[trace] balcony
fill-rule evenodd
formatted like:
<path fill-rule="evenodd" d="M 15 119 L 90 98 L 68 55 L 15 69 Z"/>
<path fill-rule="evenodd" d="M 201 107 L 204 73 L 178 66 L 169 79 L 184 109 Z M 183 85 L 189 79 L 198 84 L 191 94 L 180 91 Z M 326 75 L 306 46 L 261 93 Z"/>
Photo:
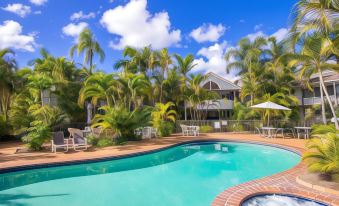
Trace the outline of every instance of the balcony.
<path fill-rule="evenodd" d="M 303 98 L 303 103 L 305 106 L 312 105 L 321 104 L 321 98 L 319 97 L 312 97 L 308 98 Z M 335 103 L 339 102 L 339 98 L 338 97 L 336 101 L 336 97 L 333 95 L 331 95 L 330 98 L 333 103 Z M 299 100 L 299 105 L 302 105 L 302 101 L 300 97 Z M 324 96 L 325 101 L 327 101 L 326 97 Z"/>
<path fill-rule="evenodd" d="M 233 109 L 234 101 L 232 100 L 222 99 L 218 99 L 220 100 L 214 100 L 204 101 L 204 103 L 200 105 L 197 106 L 197 109 L 200 110 L 231 110 Z"/>

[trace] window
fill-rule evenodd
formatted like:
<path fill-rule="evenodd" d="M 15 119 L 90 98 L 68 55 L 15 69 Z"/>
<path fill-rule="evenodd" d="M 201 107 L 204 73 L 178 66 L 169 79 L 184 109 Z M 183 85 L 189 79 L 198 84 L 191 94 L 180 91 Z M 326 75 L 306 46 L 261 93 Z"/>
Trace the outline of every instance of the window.
<path fill-rule="evenodd" d="M 204 89 L 211 90 L 220 90 L 220 87 L 214 82 L 210 81 L 206 83 L 203 87 Z"/>

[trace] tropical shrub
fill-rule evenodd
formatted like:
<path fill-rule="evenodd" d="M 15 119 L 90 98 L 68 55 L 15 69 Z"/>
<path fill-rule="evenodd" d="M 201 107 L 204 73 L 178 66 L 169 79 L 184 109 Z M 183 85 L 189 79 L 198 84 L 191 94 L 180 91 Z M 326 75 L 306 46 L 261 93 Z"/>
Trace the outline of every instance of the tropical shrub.
<path fill-rule="evenodd" d="M 29 125 L 31 126 L 24 131 L 29 132 L 22 139 L 27 145 L 30 149 L 35 150 L 41 150 L 44 143 L 51 139 L 52 133 L 52 127 L 56 125 L 61 123 L 66 122 L 67 116 L 57 107 L 53 107 L 46 105 L 42 107 L 38 104 L 30 106 L 29 110 L 35 120 Z"/>
<path fill-rule="evenodd" d="M 99 147 L 106 147 L 114 145 L 115 143 L 113 139 L 109 137 L 104 137 L 102 138 L 98 138 L 97 145 Z"/>
<path fill-rule="evenodd" d="M 335 179 L 339 179 L 339 131 L 332 125 L 316 125 L 311 129 L 313 129 L 312 134 L 313 139 L 309 140 L 307 144 L 308 151 L 303 155 L 303 160 L 307 161 L 309 171 L 312 172 L 320 173 L 322 177 L 330 180 Z"/>
<path fill-rule="evenodd" d="M 167 102 L 166 104 L 160 103 L 156 103 L 151 115 L 152 119 L 153 127 L 157 128 L 158 132 L 161 137 L 165 136 L 169 136 L 173 131 L 174 127 L 173 123 L 175 122 L 177 114 L 175 110 L 174 110 L 170 108 L 175 106 L 175 104 L 171 102 Z"/>
<path fill-rule="evenodd" d="M 213 131 L 213 127 L 208 125 L 204 125 L 200 127 L 200 132 L 203 133 L 208 133 Z"/>
<path fill-rule="evenodd" d="M 27 143 L 28 148 L 34 150 L 40 150 L 44 147 L 41 146 L 47 141 L 50 140 L 51 136 L 52 136 L 51 129 L 50 127 L 46 125 L 41 121 L 36 121 L 32 123 L 31 127 L 26 131 L 29 133 L 22 138 L 23 142 Z"/>
<path fill-rule="evenodd" d="M 136 109 L 132 111 L 130 111 L 126 108 L 122 106 L 116 106 L 112 107 L 104 106 L 100 108 L 105 114 L 97 114 L 94 118 L 92 127 L 102 127 L 104 130 L 109 129 L 116 133 L 118 138 L 126 137 L 129 141 L 130 137 L 134 137 L 134 130 L 140 127 L 148 126 L 150 123 L 150 112 L 151 112 L 149 107 L 145 107 L 140 109 Z"/>
<path fill-rule="evenodd" d="M 159 126 L 158 129 L 158 133 L 160 137 L 164 137 L 169 136 L 173 133 L 174 128 L 174 124 L 173 122 L 163 121 L 162 121 Z"/>

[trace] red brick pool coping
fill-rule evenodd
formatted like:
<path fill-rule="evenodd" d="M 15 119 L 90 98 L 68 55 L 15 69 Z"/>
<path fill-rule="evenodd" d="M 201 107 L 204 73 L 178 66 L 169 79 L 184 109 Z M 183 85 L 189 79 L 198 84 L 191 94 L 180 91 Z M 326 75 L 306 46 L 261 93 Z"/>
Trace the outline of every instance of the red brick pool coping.
<path fill-rule="evenodd" d="M 212 206 L 236 206 L 241 205 L 242 201 L 257 194 L 288 194 L 305 197 L 323 202 L 335 206 L 339 206 L 339 195 L 336 195 L 318 191 L 311 188 L 309 188 L 297 183 L 296 178 L 306 170 L 306 166 L 304 163 L 300 163 L 289 170 L 266 177 L 258 179 L 229 188 L 218 195 L 213 201 Z M 32 163 L 32 157 L 29 155 L 27 159 L 23 158 L 19 161 L 11 160 L 9 162 L 0 164 L 0 169 L 4 169 L 22 165 L 42 164 L 59 162 L 60 163 L 70 161 L 69 157 L 73 155 L 77 156 L 72 161 L 94 159 L 98 157 L 111 157 L 128 154 L 151 151 L 155 149 L 158 149 L 177 144 L 194 140 L 206 140 L 235 141 L 262 144 L 281 147 L 302 153 L 304 149 L 303 143 L 298 140 L 264 139 L 254 135 L 242 135 L 219 133 L 221 134 L 208 134 L 201 138 L 183 137 L 179 136 L 161 140 L 150 141 L 149 143 L 141 143 L 139 144 L 142 148 L 132 151 L 123 152 L 119 146 L 117 151 L 100 153 L 100 151 L 89 158 L 87 154 L 62 154 L 53 158 L 39 158 Z M 2 162 L 0 156 L 0 163 Z"/>
<path fill-rule="evenodd" d="M 253 196 L 264 194 L 285 194 L 298 196 L 307 198 L 315 200 L 334 206 L 339 206 L 339 195 L 337 195 L 319 191 L 302 185 L 297 183 L 297 177 L 305 172 L 307 168 L 305 163 L 302 162 L 297 165 L 291 169 L 286 171 L 262 178 L 258 179 L 234 186 L 225 190 L 216 197 L 213 202 L 211 206 L 237 206 L 241 205 L 244 200 Z M 303 152 L 297 148 L 292 148 L 301 152 Z M 283 146 L 287 148 L 289 147 Z"/>

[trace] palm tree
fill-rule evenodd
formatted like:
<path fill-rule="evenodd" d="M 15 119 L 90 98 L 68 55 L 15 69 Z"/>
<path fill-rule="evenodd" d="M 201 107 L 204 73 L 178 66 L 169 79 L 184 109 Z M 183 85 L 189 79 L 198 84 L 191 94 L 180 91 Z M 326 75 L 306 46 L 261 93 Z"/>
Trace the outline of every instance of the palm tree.
<path fill-rule="evenodd" d="M 116 104 L 115 95 L 117 82 L 116 81 L 113 74 L 107 74 L 100 72 L 93 74 L 87 78 L 85 82 L 83 83 L 83 87 L 81 88 L 78 101 L 79 105 L 83 105 L 85 101 L 86 100 L 90 98 L 91 98 L 91 103 L 95 106 L 97 105 L 99 100 L 105 101 L 108 106 L 113 106 L 113 104 Z"/>
<path fill-rule="evenodd" d="M 260 61 L 260 57 L 262 56 L 265 51 L 264 47 L 267 42 L 265 38 L 261 37 L 257 37 L 253 42 L 248 38 L 244 38 L 240 40 L 238 44 L 238 48 L 233 48 L 226 52 L 225 56 L 225 60 L 228 62 L 226 70 L 228 73 L 232 70 L 237 70 L 241 76 L 245 76 L 250 83 L 249 85 L 257 84 L 256 82 L 257 76 L 262 73 L 261 69 L 263 66 Z M 254 99 L 254 92 L 249 92 L 250 96 L 250 104 L 253 105 Z"/>
<path fill-rule="evenodd" d="M 126 107 L 129 109 L 135 108 L 139 108 L 140 107 L 142 103 L 144 98 L 148 95 L 152 95 L 152 92 L 150 91 L 151 85 L 147 78 L 146 78 L 144 74 L 140 74 L 122 73 L 117 80 L 118 84 L 118 89 L 120 94 L 120 99 L 124 102 Z"/>
<path fill-rule="evenodd" d="M 105 112 L 102 114 L 96 114 L 94 118 L 92 127 L 96 127 L 100 126 L 104 129 L 110 129 L 117 134 L 118 137 L 127 137 L 133 136 L 134 130 L 140 127 L 148 126 L 150 123 L 150 109 L 146 107 L 142 109 L 136 109 L 131 111 L 124 106 L 120 105 L 115 105 L 114 107 L 104 106 L 99 109 Z"/>
<path fill-rule="evenodd" d="M 183 94 L 184 103 L 185 119 L 186 121 L 187 119 L 187 107 L 185 99 L 185 94 L 187 86 L 188 78 L 188 74 L 197 64 L 194 63 L 194 56 L 191 54 L 188 55 L 184 58 L 177 54 L 174 54 L 174 56 L 176 60 L 177 65 L 176 66 L 178 71 L 182 78 L 181 79 L 181 94 Z"/>
<path fill-rule="evenodd" d="M 313 127 L 312 136 L 316 137 L 318 138 L 312 138 L 307 144 L 308 151 L 303 155 L 303 160 L 306 160 L 308 164 L 308 169 L 312 172 L 318 172 L 328 179 L 331 180 L 335 176 L 339 176 L 339 134 L 337 129 L 332 126 L 326 125 L 319 125 Z"/>
<path fill-rule="evenodd" d="M 331 109 L 335 124 L 337 129 L 339 129 L 339 127 L 335 111 L 331 100 L 326 87 L 324 83 L 322 72 L 325 70 L 331 70 L 338 71 L 339 65 L 331 63 L 329 60 L 332 55 L 335 51 L 333 46 L 333 42 L 329 38 L 325 37 L 315 34 L 315 35 L 309 37 L 304 40 L 303 45 L 301 49 L 300 54 L 295 54 L 289 55 L 291 59 L 290 58 L 289 65 L 291 67 L 299 67 L 300 73 L 300 77 L 309 77 L 313 74 L 318 74 L 319 78 L 320 90 L 323 91 Z M 321 99 L 322 105 L 324 109 L 324 100 L 322 96 Z M 324 120 L 324 124 L 326 124 L 326 116 Z"/>
<path fill-rule="evenodd" d="M 156 103 L 156 104 L 153 110 L 152 115 L 153 124 L 159 126 L 159 124 L 163 121 L 170 121 L 175 122 L 177 114 L 175 110 L 169 108 L 176 106 L 175 105 L 173 102 L 167 102 L 166 104 L 160 103 Z"/>
<path fill-rule="evenodd" d="M 325 37 L 329 37 L 331 33 L 337 33 L 339 26 L 339 19 L 338 15 L 339 9 L 339 4 L 337 0 L 301 0 L 294 6 L 294 16 L 293 25 L 291 31 L 296 34 L 297 39 L 305 34 L 309 34 L 312 32 L 316 32 L 321 34 Z M 338 32 L 335 37 L 338 37 Z"/>
<path fill-rule="evenodd" d="M 0 115 L 3 115 L 3 118 L 6 123 L 7 121 L 9 112 L 10 102 L 11 96 L 13 92 L 15 84 L 15 77 L 14 77 L 16 69 L 16 60 L 9 55 L 14 55 L 13 51 L 9 49 L 3 49 L 1 50 L 0 51 Z"/>
<path fill-rule="evenodd" d="M 173 64 L 172 63 L 172 59 L 168 52 L 168 50 L 169 49 L 165 48 L 160 51 L 156 53 L 158 57 L 159 65 L 161 69 L 160 76 L 161 80 L 160 85 L 160 94 L 159 101 L 162 102 L 163 98 L 163 86 L 166 72 L 167 73 L 168 73 L 169 65 Z"/>
<path fill-rule="evenodd" d="M 77 51 L 78 55 L 84 53 L 84 64 L 90 65 L 89 66 L 89 74 L 93 74 L 93 59 L 95 54 L 98 54 L 101 62 L 104 60 L 105 56 L 103 49 L 101 48 L 99 43 L 95 40 L 93 33 L 87 28 L 85 28 L 79 35 L 78 39 L 78 43 L 71 47 L 70 52 L 70 56 L 73 57 L 75 51 Z"/>

